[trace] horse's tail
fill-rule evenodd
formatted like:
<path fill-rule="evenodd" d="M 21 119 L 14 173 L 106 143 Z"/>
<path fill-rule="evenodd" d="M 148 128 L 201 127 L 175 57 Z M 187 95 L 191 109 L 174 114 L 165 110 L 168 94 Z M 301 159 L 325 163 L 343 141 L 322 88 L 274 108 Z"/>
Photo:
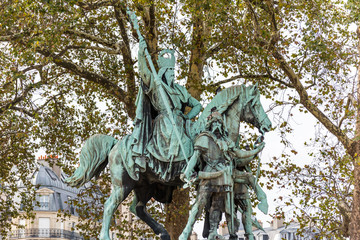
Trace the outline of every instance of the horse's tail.
<path fill-rule="evenodd" d="M 118 141 L 114 138 L 106 135 L 99 134 L 91 136 L 85 143 L 81 151 L 80 156 L 80 166 L 76 170 L 73 175 L 65 180 L 69 185 L 74 187 L 78 187 L 83 185 L 94 177 L 98 177 L 101 172 L 106 166 L 108 162 L 108 157 L 109 153 L 113 147 Z"/>

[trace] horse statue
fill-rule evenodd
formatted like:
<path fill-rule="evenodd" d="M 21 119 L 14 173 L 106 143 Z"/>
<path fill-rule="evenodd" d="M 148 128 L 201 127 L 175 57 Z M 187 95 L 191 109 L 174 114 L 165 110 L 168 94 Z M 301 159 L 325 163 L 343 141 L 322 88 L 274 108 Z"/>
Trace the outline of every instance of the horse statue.
<path fill-rule="evenodd" d="M 184 184 L 180 179 L 180 171 L 175 171 L 166 181 L 158 175 L 159 164 L 156 164 L 157 160 L 153 159 L 150 163 L 146 162 L 146 170 L 143 172 L 139 172 L 139 178 L 135 180 L 126 160 L 129 145 L 126 142 L 132 135 L 127 135 L 120 141 L 110 136 L 98 134 L 91 137 L 85 142 L 80 155 L 80 165 L 76 170 L 73 175 L 65 181 L 70 185 L 76 187 L 81 186 L 93 178 L 98 176 L 109 162 L 111 178 L 113 189 L 111 194 L 105 203 L 102 227 L 100 234 L 100 240 L 110 240 L 109 231 L 111 220 L 115 211 L 122 202 L 126 199 L 130 192 L 134 191 L 134 197 L 130 209 L 130 211 L 150 226 L 156 235 L 160 235 L 161 240 L 170 240 L 170 236 L 164 227 L 153 219 L 146 211 L 146 203 L 152 198 L 162 203 L 170 203 L 172 200 L 172 193 L 174 189 L 180 187 Z M 244 121 L 251 124 L 257 128 L 262 135 L 271 129 L 271 123 L 260 102 L 260 94 L 257 85 L 251 86 L 240 85 L 227 88 L 216 95 L 203 111 L 198 120 L 192 124 L 188 133 L 192 140 L 205 129 L 207 119 L 214 107 L 222 115 L 227 128 L 229 138 L 235 142 L 237 141 L 239 134 L 240 121 Z M 186 159 L 183 165 L 181 166 L 186 166 Z"/>

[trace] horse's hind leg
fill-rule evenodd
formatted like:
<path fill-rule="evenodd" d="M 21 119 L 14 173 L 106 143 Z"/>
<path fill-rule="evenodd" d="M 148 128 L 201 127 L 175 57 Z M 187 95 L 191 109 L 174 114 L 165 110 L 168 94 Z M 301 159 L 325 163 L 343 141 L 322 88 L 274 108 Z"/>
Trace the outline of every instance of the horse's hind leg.
<path fill-rule="evenodd" d="M 150 200 L 151 196 L 149 192 L 142 188 L 142 189 L 135 191 L 135 196 L 131 205 L 130 210 L 132 212 L 148 225 L 154 232 L 157 235 L 161 234 L 160 235 L 161 240 L 170 240 L 170 236 L 164 227 L 152 218 L 148 212 L 146 210 L 146 203 Z"/>
<path fill-rule="evenodd" d="M 246 239 L 249 240 L 254 240 L 254 236 L 252 230 L 252 220 L 251 218 L 252 214 L 252 210 L 251 203 L 249 199 L 240 200 L 242 201 L 242 204 L 240 205 L 243 210 L 242 217 L 242 222 L 244 227 Z"/>
<path fill-rule="evenodd" d="M 115 211 L 123 200 L 127 197 L 130 192 L 131 192 L 132 188 L 128 186 L 127 187 L 114 185 L 113 191 L 112 192 L 110 196 L 105 203 L 104 208 L 102 227 L 100 234 L 100 240 L 110 240 L 109 231 L 111 220 L 113 215 Z"/>
<path fill-rule="evenodd" d="M 210 198 L 211 193 L 205 192 L 203 193 L 198 194 L 197 198 L 194 204 L 191 209 L 187 224 L 182 233 L 179 237 L 179 240 L 187 240 L 191 234 L 193 227 L 196 221 L 200 216 L 203 210 Z"/>

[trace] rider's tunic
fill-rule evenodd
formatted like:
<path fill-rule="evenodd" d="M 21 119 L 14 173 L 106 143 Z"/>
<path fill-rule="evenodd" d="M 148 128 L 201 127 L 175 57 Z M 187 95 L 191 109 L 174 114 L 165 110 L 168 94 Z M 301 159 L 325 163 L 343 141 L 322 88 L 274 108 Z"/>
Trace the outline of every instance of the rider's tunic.
<path fill-rule="evenodd" d="M 171 87 L 162 82 L 160 82 L 165 92 L 166 101 L 164 102 L 159 91 L 160 86 L 156 85 L 152 77 L 149 87 L 144 84 L 140 87 L 136 103 L 136 114 L 134 130 L 132 135 L 125 136 L 119 147 L 119 157 L 131 178 L 135 180 L 139 180 L 140 172 L 145 172 L 148 168 L 163 181 L 169 181 L 179 175 L 186 164 L 185 157 L 189 159 L 193 153 L 193 144 L 189 136 L 185 131 L 185 121 L 183 113 L 185 106 L 194 107 L 200 103 L 188 93 L 185 87 L 174 83 Z M 165 103 L 169 104 L 176 124 L 172 125 L 170 117 L 165 107 Z M 173 128 L 177 128 L 185 152 L 185 156 L 180 147 L 180 142 Z"/>
<path fill-rule="evenodd" d="M 225 140 L 221 138 L 220 139 L 216 138 L 214 134 L 210 132 L 205 131 L 196 138 L 195 143 L 194 150 L 198 150 L 202 153 L 200 158 L 203 165 L 202 172 L 209 173 L 218 172 L 222 172 L 222 176 L 208 180 L 200 180 L 200 192 L 228 192 L 233 190 L 231 188 L 233 184 L 231 170 L 232 164 L 232 160 L 228 152 L 231 142 Z"/>
<path fill-rule="evenodd" d="M 186 105 L 187 106 L 193 107 L 194 100 L 184 87 L 175 83 L 170 87 L 162 82 L 162 86 L 165 91 L 165 102 L 160 94 L 159 87 L 152 80 L 150 86 L 144 92 L 149 98 L 153 107 L 156 111 L 158 115 L 156 117 L 153 121 L 152 135 L 146 147 L 146 149 L 150 156 L 161 161 L 166 162 L 172 161 L 177 162 L 190 157 L 193 153 L 193 145 L 191 140 L 185 132 L 185 121 L 183 115 L 183 111 Z M 172 124 L 169 114 L 166 109 L 165 104 L 169 104 L 176 125 Z M 180 142 L 184 148 L 185 156 L 180 147 Z M 177 134 L 176 136 L 175 127 L 181 140 L 179 141 Z"/>

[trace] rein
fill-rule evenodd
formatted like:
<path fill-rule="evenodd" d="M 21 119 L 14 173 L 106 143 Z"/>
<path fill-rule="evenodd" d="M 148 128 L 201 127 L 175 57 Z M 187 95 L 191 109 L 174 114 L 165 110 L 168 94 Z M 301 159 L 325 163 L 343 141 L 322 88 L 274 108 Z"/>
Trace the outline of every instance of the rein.
<path fill-rule="evenodd" d="M 252 114 L 256 120 L 259 124 L 260 125 L 259 130 L 263 136 L 265 134 L 260 130 L 263 125 L 266 118 L 266 116 L 259 116 L 259 115 L 254 113 L 254 107 L 258 101 L 258 96 L 251 96 L 250 99 L 246 93 L 245 95 L 245 100 L 246 100 L 244 104 L 242 105 L 244 106 L 242 110 L 243 111 L 245 111 L 246 107 L 249 107 L 249 109 Z M 247 105 L 251 104 L 250 105 L 250 106 Z"/>

